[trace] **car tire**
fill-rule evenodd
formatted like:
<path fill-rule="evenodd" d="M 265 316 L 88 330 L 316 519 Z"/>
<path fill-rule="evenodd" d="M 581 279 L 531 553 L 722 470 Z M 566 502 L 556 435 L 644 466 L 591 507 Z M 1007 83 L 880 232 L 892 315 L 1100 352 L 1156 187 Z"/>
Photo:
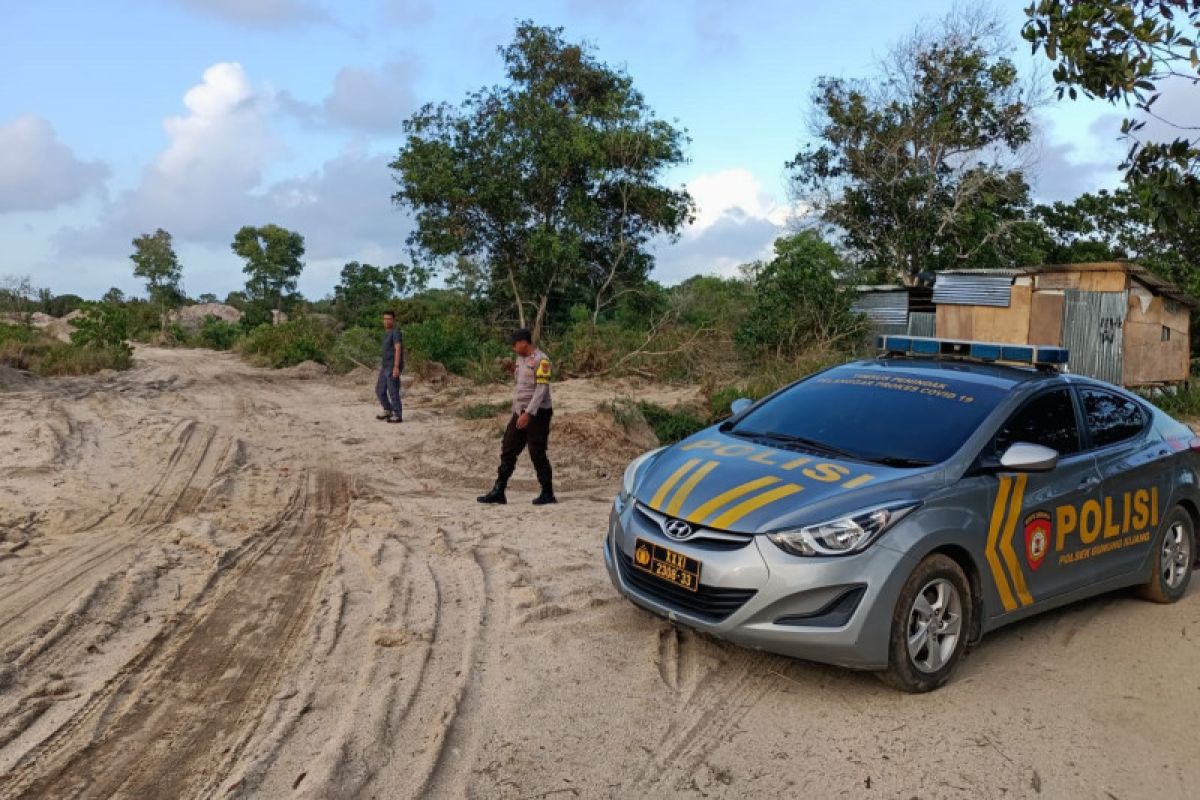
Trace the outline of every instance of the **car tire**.
<path fill-rule="evenodd" d="M 1195 559 L 1195 526 L 1190 514 L 1184 508 L 1177 506 L 1172 510 L 1155 539 L 1151 553 L 1150 576 L 1147 582 L 1140 587 L 1139 593 L 1144 599 L 1163 604 L 1174 603 L 1182 597 L 1189 584 Z"/>
<path fill-rule="evenodd" d="M 973 600 L 968 579 L 959 565 L 947 556 L 934 554 L 921 561 L 904 583 L 893 614 L 889 642 L 889 668 L 879 675 L 890 685 L 905 692 L 918 693 L 932 691 L 947 682 L 966 647 L 972 627 Z"/>

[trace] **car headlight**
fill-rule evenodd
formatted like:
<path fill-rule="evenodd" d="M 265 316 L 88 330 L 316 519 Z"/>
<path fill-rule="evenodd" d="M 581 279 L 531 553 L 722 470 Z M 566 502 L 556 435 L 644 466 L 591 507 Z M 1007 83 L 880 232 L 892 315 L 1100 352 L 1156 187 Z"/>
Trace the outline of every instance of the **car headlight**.
<path fill-rule="evenodd" d="M 645 453 L 633 460 L 627 467 L 624 474 L 620 499 L 623 504 L 632 498 L 635 487 L 637 476 L 640 469 L 649 459 L 664 449 L 660 447 Z"/>
<path fill-rule="evenodd" d="M 829 521 L 797 529 L 781 531 L 767 534 L 768 538 L 787 553 L 802 556 L 832 556 L 845 555 L 862 551 L 886 530 L 917 508 L 921 503 L 908 501 L 877 506 Z"/>

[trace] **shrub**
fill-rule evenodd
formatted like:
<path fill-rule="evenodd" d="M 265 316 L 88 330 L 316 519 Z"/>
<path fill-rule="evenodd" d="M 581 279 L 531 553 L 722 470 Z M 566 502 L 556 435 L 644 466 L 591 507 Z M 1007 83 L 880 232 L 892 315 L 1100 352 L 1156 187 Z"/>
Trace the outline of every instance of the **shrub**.
<path fill-rule="evenodd" d="M 97 347 L 116 346 L 124 346 L 129 333 L 129 316 L 125 308 L 119 305 L 99 303 L 85 307 L 84 313 L 73 322 L 75 329 L 71 335 L 72 344 Z"/>
<path fill-rule="evenodd" d="M 662 445 L 672 444 L 686 438 L 708 426 L 707 422 L 686 409 L 671 410 L 655 404 L 643 401 L 638 403 L 638 409 Z"/>
<path fill-rule="evenodd" d="M 458 411 L 458 415 L 464 419 L 471 420 L 491 419 L 503 413 L 507 414 L 511 412 L 512 404 L 507 401 L 492 403 L 480 403 L 468 405 L 462 408 Z"/>
<path fill-rule="evenodd" d="M 1200 386 L 1192 385 L 1185 387 L 1179 387 L 1173 392 L 1162 392 L 1147 398 L 1154 404 L 1170 415 L 1183 418 L 1193 418 L 1200 417 Z"/>
<path fill-rule="evenodd" d="M 275 368 L 285 368 L 307 361 L 313 361 L 324 364 L 329 362 L 334 339 L 332 332 L 317 320 L 301 317 L 276 326 L 267 324 L 259 325 L 237 343 L 237 350 L 257 363 Z"/>
<path fill-rule="evenodd" d="M 402 327 L 410 365 L 419 366 L 422 361 L 436 361 L 441 363 L 451 372 L 462 375 L 472 362 L 502 354 L 504 349 L 498 342 L 464 317 L 453 315 L 428 319 L 422 322 L 407 325 Z"/>
<path fill-rule="evenodd" d="M 231 323 L 213 315 L 206 315 L 199 330 L 194 337 L 194 341 L 201 346 L 216 350 L 230 350 L 242 335 L 242 329 L 238 325 Z"/>
<path fill-rule="evenodd" d="M 0 324 L 0 364 L 33 372 L 42 375 L 76 375 L 91 374 L 105 369 L 124 370 L 132 364 L 132 350 L 123 343 L 115 345 L 84 345 L 60 342 L 40 331 L 24 327 Z"/>
<path fill-rule="evenodd" d="M 348 372 L 359 366 L 375 369 L 380 363 L 382 333 L 361 327 L 352 327 L 342 332 L 334 342 L 331 353 L 330 367 L 337 372 Z"/>

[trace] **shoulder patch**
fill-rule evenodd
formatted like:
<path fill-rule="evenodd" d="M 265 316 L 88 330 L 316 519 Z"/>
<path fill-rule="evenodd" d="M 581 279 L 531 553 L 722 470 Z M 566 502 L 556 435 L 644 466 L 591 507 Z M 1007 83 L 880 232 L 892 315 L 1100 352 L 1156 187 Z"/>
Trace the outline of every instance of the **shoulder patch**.
<path fill-rule="evenodd" d="M 552 372 L 551 363 L 548 359 L 543 358 L 539 362 L 536 371 L 536 375 L 537 383 L 544 384 L 549 383 Z"/>

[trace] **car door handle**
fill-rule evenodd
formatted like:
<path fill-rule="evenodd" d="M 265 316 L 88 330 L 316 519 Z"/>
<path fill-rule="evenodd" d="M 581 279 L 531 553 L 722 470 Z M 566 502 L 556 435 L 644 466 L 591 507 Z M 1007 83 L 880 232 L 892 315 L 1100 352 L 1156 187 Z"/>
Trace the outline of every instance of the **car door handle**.
<path fill-rule="evenodd" d="M 1099 478 L 1092 476 L 1084 478 L 1080 483 L 1078 488 L 1083 489 L 1089 489 L 1094 487 L 1101 482 Z"/>

